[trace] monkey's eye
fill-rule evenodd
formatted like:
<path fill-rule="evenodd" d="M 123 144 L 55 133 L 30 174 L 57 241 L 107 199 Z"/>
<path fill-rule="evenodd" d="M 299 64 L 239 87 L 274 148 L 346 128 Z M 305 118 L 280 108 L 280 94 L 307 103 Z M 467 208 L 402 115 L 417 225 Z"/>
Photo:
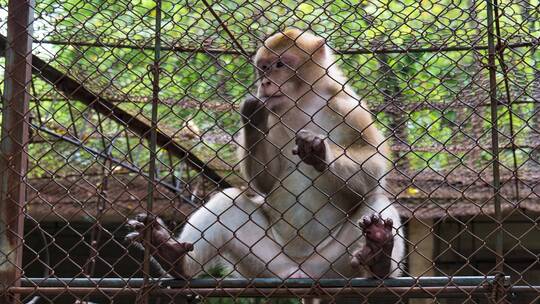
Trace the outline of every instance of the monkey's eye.
<path fill-rule="evenodd" d="M 278 68 L 281 68 L 285 66 L 283 62 L 282 61 L 278 61 L 276 64 L 277 69 Z"/>
<path fill-rule="evenodd" d="M 261 69 L 264 71 L 268 70 L 268 66 L 267 65 L 263 65 L 262 64 Z"/>

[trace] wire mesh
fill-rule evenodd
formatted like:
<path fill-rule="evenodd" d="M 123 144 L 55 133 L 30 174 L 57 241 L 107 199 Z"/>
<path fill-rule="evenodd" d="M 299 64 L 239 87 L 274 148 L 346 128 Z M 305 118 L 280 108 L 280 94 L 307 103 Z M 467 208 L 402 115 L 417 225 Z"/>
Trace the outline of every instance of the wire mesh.
<path fill-rule="evenodd" d="M 396 1 L 157 1 L 0 0 L 0 66 L 2 70 L 2 179 L 0 209 L 0 284 L 5 303 L 122 303 L 135 300 L 142 303 L 211 302 L 345 302 L 350 301 L 393 303 L 430 301 L 448 303 L 537 303 L 540 291 L 538 182 L 539 178 L 540 12 L 538 0 Z M 286 48 L 275 47 L 265 39 L 275 34 L 288 35 Z M 381 250 L 372 261 L 363 261 L 364 249 Z M 373 241 L 382 230 L 391 249 Z M 278 70 L 292 71 L 284 82 L 273 77 Z M 272 100 L 286 100 L 287 107 L 272 106 Z M 266 61 L 255 55 L 260 47 L 270 59 Z M 291 27 L 310 33 L 292 37 Z M 322 41 L 315 50 L 306 48 L 308 44 Z M 272 93 L 265 93 L 264 86 L 278 88 Z"/>

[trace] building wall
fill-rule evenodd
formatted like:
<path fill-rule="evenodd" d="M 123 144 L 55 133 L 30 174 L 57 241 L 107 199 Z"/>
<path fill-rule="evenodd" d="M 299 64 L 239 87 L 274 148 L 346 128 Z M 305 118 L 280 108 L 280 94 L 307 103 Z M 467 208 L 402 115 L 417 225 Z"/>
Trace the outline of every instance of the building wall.
<path fill-rule="evenodd" d="M 434 226 L 435 234 L 435 259 L 437 266 L 437 274 L 454 276 L 461 275 L 477 275 L 492 274 L 495 270 L 495 242 L 497 227 L 488 216 L 478 216 L 466 218 L 438 220 Z M 504 271 L 506 275 L 510 275 L 514 284 L 527 285 L 540 285 L 540 265 L 537 257 L 540 252 L 540 242 L 539 215 L 519 211 L 519 214 L 511 216 L 505 218 L 503 238 L 505 263 Z M 535 297 L 520 296 L 512 298 L 512 303 L 540 303 Z"/>
<path fill-rule="evenodd" d="M 495 226 L 487 216 L 471 218 L 447 219 L 437 219 L 426 221 L 410 221 L 406 230 L 409 243 L 409 260 L 407 265 L 410 275 L 432 275 L 451 276 L 492 274 L 495 266 Z M 504 224 L 505 273 L 511 276 L 516 283 L 540 285 L 540 265 L 538 261 L 540 250 L 540 230 L 538 224 L 538 215 L 529 214 L 508 217 Z M 52 266 L 57 277 L 79 277 L 84 276 L 80 269 L 87 259 L 91 249 L 89 243 L 90 223 L 64 223 L 58 222 L 40 224 L 46 234 Z M 111 224 L 104 227 L 101 241 L 98 245 L 100 249 L 100 258 L 96 259 L 95 277 L 141 277 L 140 262 L 142 255 L 135 258 L 129 257 L 139 254 L 135 251 L 126 251 L 123 246 L 123 237 L 127 232 L 123 226 L 116 224 Z M 24 263 L 25 277 L 43 277 L 45 266 L 45 245 L 34 224 L 27 223 L 25 230 L 27 234 L 25 238 Z M 535 303 L 532 297 L 520 297 L 512 299 L 512 303 Z M 54 303 L 73 303 L 73 297 L 63 297 Z M 447 303 L 464 303 L 462 299 L 453 299 L 436 302 Z M 486 299 L 468 299 L 465 303 L 485 303 Z M 429 303 L 434 302 L 427 300 L 413 303 Z M 429 259 L 436 261 L 434 269 Z M 53 237 L 56 243 L 51 243 Z"/>

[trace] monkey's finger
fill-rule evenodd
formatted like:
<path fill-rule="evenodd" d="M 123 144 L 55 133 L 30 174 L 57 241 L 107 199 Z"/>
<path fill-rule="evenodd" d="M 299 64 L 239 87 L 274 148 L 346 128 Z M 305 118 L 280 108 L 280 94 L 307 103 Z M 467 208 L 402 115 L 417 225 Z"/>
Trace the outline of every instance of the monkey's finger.
<path fill-rule="evenodd" d="M 128 234 L 123 238 L 129 243 L 133 243 L 137 241 L 140 237 L 140 233 L 136 232 L 132 232 Z"/>
<path fill-rule="evenodd" d="M 298 147 L 300 148 L 301 146 L 305 141 L 304 137 L 300 134 L 297 134 L 296 139 L 295 137 L 295 142 Z"/>
<path fill-rule="evenodd" d="M 299 151 L 298 150 L 298 146 L 294 148 L 293 147 L 292 154 L 294 155 L 298 155 Z"/>
<path fill-rule="evenodd" d="M 140 213 L 135 216 L 135 219 L 140 222 L 146 224 L 152 220 L 152 217 L 148 214 L 144 213 Z"/>
<path fill-rule="evenodd" d="M 302 149 L 303 152 L 307 155 L 309 155 L 313 153 L 313 148 L 311 142 L 312 141 L 307 140 L 303 140 L 300 145 L 301 145 Z"/>
<path fill-rule="evenodd" d="M 302 129 L 298 131 L 297 136 L 298 137 L 307 138 L 311 132 L 307 130 L 303 129 Z"/>
<path fill-rule="evenodd" d="M 362 221 L 363 221 L 364 228 L 369 227 L 367 226 L 371 225 L 371 221 L 369 217 L 364 217 Z"/>
<path fill-rule="evenodd" d="M 384 223 L 386 227 L 392 228 L 393 226 L 393 220 L 390 218 L 386 218 L 388 219 L 384 220 Z"/>
<path fill-rule="evenodd" d="M 304 130 L 300 130 L 296 135 L 296 142 L 310 142 L 313 140 L 314 136 L 310 131 Z"/>
<path fill-rule="evenodd" d="M 313 141 L 313 150 L 318 153 L 320 153 L 324 151 L 325 147 L 322 139 L 318 137 L 315 137 Z"/>
<path fill-rule="evenodd" d="M 376 214 L 372 214 L 371 218 L 371 222 L 374 224 L 378 224 L 380 220 L 380 217 Z"/>
<path fill-rule="evenodd" d="M 130 220 L 129 220 L 126 226 L 131 229 L 135 230 L 139 230 L 144 228 L 146 226 L 138 220 L 132 219 Z"/>
<path fill-rule="evenodd" d="M 353 256 L 350 263 L 353 268 L 358 268 L 360 265 L 361 264 L 359 260 L 356 256 Z"/>
<path fill-rule="evenodd" d="M 362 230 L 366 228 L 366 227 L 363 222 L 363 220 L 362 218 L 359 222 L 358 220 L 358 225 Z"/>
<path fill-rule="evenodd" d="M 194 250 L 194 245 L 192 243 L 184 242 L 185 243 L 180 243 L 181 247 L 183 247 L 183 249 L 187 252 L 189 252 Z"/>
<path fill-rule="evenodd" d="M 305 130 L 300 130 L 296 135 L 295 139 L 295 143 L 298 145 L 301 142 L 305 140 L 306 135 L 304 131 Z"/>

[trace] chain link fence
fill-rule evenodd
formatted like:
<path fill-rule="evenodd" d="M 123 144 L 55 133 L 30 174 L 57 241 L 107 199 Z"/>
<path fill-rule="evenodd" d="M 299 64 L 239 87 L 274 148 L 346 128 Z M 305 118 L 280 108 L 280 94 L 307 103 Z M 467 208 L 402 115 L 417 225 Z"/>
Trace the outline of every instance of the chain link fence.
<path fill-rule="evenodd" d="M 540 8 L 538 0 L 464 1 L 266 1 L 64 0 L 0 0 L 0 60 L 2 91 L 0 234 L 0 287 L 2 303 L 141 303 L 230 302 L 253 303 L 344 302 L 381 303 L 537 303 L 540 299 L 539 231 L 540 107 Z M 265 39 L 276 33 L 289 42 L 281 49 Z M 307 61 L 297 64 L 287 58 L 292 50 L 301 50 Z M 271 76 L 277 70 L 292 70 L 287 80 L 279 83 Z M 314 63 L 325 72 L 318 76 L 301 70 Z M 287 110 L 271 106 L 272 99 L 289 101 Z M 309 31 L 313 36 L 293 36 L 289 27 Z M 264 63 L 256 52 L 259 47 L 273 60 Z M 264 94 L 263 85 L 278 87 L 275 93 Z M 304 46 L 317 41 L 324 41 L 312 52 Z M 324 90 L 331 84 L 341 87 L 331 94 Z M 391 233 L 378 243 L 380 233 Z M 290 90 L 289 83 L 303 83 Z M 316 134 L 307 139 L 305 130 Z"/>

